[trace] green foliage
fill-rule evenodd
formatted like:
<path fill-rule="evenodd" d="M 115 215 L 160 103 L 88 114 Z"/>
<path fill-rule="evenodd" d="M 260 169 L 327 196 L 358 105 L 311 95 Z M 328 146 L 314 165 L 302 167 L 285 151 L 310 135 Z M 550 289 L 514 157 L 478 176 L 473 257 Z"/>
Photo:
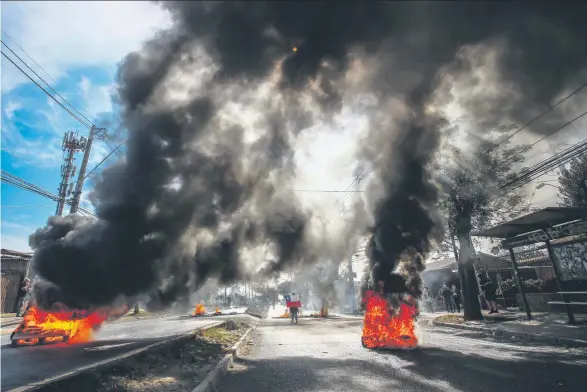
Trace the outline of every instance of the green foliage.
<path fill-rule="evenodd" d="M 558 204 L 561 206 L 566 206 L 570 207 L 575 206 L 583 206 L 587 205 L 583 191 L 579 184 L 581 180 L 587 179 L 587 154 L 585 154 L 571 161 L 569 169 L 562 170 L 558 177 L 559 183 L 559 195 L 561 200 Z"/>

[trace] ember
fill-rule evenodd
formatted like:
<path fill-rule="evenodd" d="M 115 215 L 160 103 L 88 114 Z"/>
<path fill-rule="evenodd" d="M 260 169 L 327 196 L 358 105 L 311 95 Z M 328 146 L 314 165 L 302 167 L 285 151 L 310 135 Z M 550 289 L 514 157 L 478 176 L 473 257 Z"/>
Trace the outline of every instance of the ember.
<path fill-rule="evenodd" d="M 23 318 L 23 320 L 15 330 L 12 336 L 13 345 L 32 345 L 44 343 L 56 343 L 60 342 L 81 343 L 93 340 L 93 333 L 108 317 L 107 312 L 97 311 L 89 313 L 85 311 L 67 310 L 63 309 L 58 311 L 44 311 L 33 304 L 27 311 Z"/>
<path fill-rule="evenodd" d="M 362 336 L 362 343 L 367 348 L 413 348 L 417 346 L 418 342 L 415 331 L 415 318 L 418 312 L 416 307 L 405 303 L 400 303 L 399 310 L 390 311 L 388 301 L 381 296 L 370 291 L 366 296 L 366 308 Z"/>
<path fill-rule="evenodd" d="M 206 311 L 204 304 L 199 303 L 201 304 L 197 304 L 192 315 L 193 316 L 200 316 L 205 315 Z"/>

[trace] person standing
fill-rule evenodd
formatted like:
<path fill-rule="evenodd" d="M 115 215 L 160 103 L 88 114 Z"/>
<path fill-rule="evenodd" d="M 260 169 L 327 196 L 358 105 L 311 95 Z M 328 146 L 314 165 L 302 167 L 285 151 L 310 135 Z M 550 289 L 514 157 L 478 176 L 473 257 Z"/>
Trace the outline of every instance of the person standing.
<path fill-rule="evenodd" d="M 434 313 L 433 300 L 430 296 L 428 287 L 424 287 L 423 293 L 422 296 L 422 300 L 424 307 L 428 312 L 433 313 Z"/>
<path fill-rule="evenodd" d="M 454 311 L 453 300 L 453 295 L 451 290 L 448 286 L 446 282 L 445 282 L 441 288 L 439 292 L 439 294 L 443 297 L 447 311 L 448 313 L 452 313 Z"/>
<path fill-rule="evenodd" d="M 21 275 L 21 282 L 20 282 L 15 305 L 14 313 L 16 313 L 16 316 L 19 317 L 21 316 L 23 304 L 24 300 L 30 289 L 30 278 L 24 278 L 24 275 Z"/>
<path fill-rule="evenodd" d="M 455 307 L 456 307 L 456 312 L 459 313 L 460 313 L 461 305 L 461 295 L 460 290 L 457 289 L 456 285 L 453 285 L 452 288 L 452 295 Z"/>
<path fill-rule="evenodd" d="M 484 274 L 480 273 L 477 275 L 479 279 L 479 284 L 483 293 L 486 302 L 490 311 L 489 312 L 490 314 L 499 313 L 497 309 L 496 298 L 496 293 L 497 287 L 493 281 Z"/>

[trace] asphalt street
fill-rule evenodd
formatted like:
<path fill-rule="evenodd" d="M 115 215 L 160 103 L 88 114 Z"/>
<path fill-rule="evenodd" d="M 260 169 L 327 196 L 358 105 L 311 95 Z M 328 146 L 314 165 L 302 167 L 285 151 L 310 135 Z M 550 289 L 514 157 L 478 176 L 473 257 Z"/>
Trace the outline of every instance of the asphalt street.
<path fill-rule="evenodd" d="M 481 334 L 452 329 L 420 328 L 420 347 L 412 351 L 373 351 L 362 348 L 360 341 L 361 320 L 351 321 L 316 319 L 301 319 L 298 325 L 291 325 L 289 320 L 266 318 L 257 328 L 253 337 L 253 344 L 225 377 L 218 388 L 218 392 L 241 392 L 246 385 L 246 390 L 271 392 L 324 391 L 432 391 L 436 392 L 475 391 L 491 392 L 526 391 L 541 392 L 564 391 L 575 392 L 584 389 L 587 384 L 587 352 L 583 349 L 569 349 L 533 344 L 513 343 L 496 340 Z"/>
<path fill-rule="evenodd" d="M 1 373 L 2 391 L 8 391 L 12 389 L 64 374 L 77 368 L 93 364 L 116 356 L 140 347 L 214 323 L 233 316 L 204 317 L 196 318 L 185 316 L 172 316 L 162 318 L 142 319 L 117 323 L 105 324 L 97 334 L 94 342 L 82 344 L 62 345 L 53 345 L 13 348 L 8 346 L 10 342 L 9 335 L 2 335 L 1 364 Z M 252 316 L 241 315 L 247 318 Z"/>

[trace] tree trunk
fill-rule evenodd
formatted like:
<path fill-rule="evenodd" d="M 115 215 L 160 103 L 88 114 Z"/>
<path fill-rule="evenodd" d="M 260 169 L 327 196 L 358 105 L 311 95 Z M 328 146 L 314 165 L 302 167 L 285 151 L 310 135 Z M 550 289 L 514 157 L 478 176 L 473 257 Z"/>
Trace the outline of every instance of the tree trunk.
<path fill-rule="evenodd" d="M 463 298 L 464 320 L 469 321 L 476 321 L 483 320 L 478 295 L 478 285 L 475 274 L 474 263 L 475 250 L 472 243 L 470 232 L 470 225 L 463 225 L 464 227 L 459 228 L 457 232 L 460 247 L 458 264 L 459 266 L 459 275 L 462 287 Z"/>

